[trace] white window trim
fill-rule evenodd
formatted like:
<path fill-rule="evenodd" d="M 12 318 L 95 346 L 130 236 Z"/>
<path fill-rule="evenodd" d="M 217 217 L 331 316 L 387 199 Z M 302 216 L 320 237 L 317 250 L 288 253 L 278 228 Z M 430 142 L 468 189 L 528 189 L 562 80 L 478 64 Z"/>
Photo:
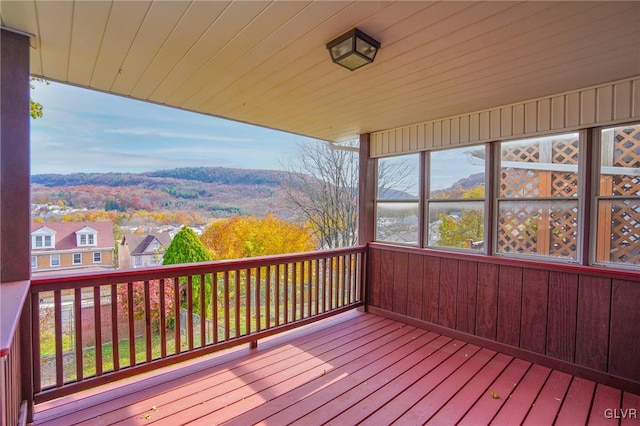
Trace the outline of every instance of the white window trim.
<path fill-rule="evenodd" d="M 93 252 L 92 255 L 93 263 L 102 263 L 102 252 Z M 96 256 L 100 257 L 98 258 L 100 259 L 96 260 Z"/>
<path fill-rule="evenodd" d="M 52 267 L 56 267 L 60 266 L 60 254 L 56 253 L 57 254 L 51 254 L 50 257 L 50 266 Z M 54 263 L 54 258 L 57 258 L 57 263 Z"/>
<path fill-rule="evenodd" d="M 73 265 L 81 265 L 82 263 L 82 253 L 73 253 L 72 256 L 72 261 Z M 78 262 L 76 262 L 76 256 L 80 256 L 80 261 Z"/>
<path fill-rule="evenodd" d="M 31 268 L 33 269 L 37 269 L 38 267 L 38 265 L 37 256 L 31 256 Z"/>

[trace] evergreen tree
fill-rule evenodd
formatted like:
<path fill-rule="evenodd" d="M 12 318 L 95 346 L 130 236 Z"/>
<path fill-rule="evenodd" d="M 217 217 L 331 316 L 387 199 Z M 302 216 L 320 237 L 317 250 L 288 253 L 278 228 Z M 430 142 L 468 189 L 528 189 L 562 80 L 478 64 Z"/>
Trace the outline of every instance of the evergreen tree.
<path fill-rule="evenodd" d="M 187 227 L 183 227 L 175 236 L 166 251 L 163 257 L 163 264 L 167 265 L 187 263 L 212 261 L 212 257 L 208 249 L 204 246 L 199 238 L 191 228 Z"/>

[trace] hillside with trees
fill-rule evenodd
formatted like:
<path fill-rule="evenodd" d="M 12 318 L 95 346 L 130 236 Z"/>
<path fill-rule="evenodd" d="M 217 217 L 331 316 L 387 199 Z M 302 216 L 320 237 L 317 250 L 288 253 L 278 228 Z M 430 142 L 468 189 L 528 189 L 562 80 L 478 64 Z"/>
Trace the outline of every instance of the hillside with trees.
<path fill-rule="evenodd" d="M 260 170 L 238 169 L 217 167 L 213 168 L 198 167 L 194 168 L 183 168 L 143 173 L 99 173 L 43 174 L 32 176 L 32 203 L 40 205 L 54 205 L 82 210 L 113 212 L 130 216 L 142 211 L 171 217 L 188 215 L 192 220 L 231 217 L 235 215 L 247 215 L 263 217 L 270 213 L 285 220 L 295 218 L 294 208 L 286 202 L 282 182 L 289 179 L 287 172 Z"/>

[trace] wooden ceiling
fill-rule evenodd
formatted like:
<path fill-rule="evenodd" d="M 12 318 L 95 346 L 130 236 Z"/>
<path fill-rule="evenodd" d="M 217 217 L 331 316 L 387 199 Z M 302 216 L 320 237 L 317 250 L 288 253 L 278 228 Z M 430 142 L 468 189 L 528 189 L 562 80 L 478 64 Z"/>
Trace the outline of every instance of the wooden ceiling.
<path fill-rule="evenodd" d="M 33 75 L 128 97 L 240 121 L 330 141 L 343 141 L 362 133 L 399 127 L 408 124 L 466 113 L 633 76 L 640 75 L 640 2 L 401 2 L 379 1 L 354 2 L 324 1 L 77 1 L 1 0 L 0 9 L 2 26 L 32 34 L 31 69 Z M 373 64 L 351 72 L 331 62 L 325 43 L 356 26 L 381 42 L 381 48 Z"/>

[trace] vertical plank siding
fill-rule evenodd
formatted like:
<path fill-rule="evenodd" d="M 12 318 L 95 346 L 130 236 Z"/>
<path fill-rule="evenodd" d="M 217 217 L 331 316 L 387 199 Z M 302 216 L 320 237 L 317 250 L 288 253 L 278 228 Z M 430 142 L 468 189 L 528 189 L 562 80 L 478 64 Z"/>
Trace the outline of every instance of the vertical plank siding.
<path fill-rule="evenodd" d="M 637 305 L 640 298 L 640 275 L 630 272 L 615 272 L 594 268 L 499 259 L 389 246 L 372 242 L 369 248 L 370 266 L 368 305 L 395 314 L 487 339 L 545 357 L 551 361 L 558 360 L 629 382 L 640 384 L 640 365 L 637 361 L 640 350 L 640 310 Z M 406 308 L 395 303 L 406 298 Z"/>
<path fill-rule="evenodd" d="M 260 338 L 328 317 L 363 304 L 359 290 L 362 286 L 360 270 L 365 252 L 364 246 L 343 249 L 257 258 L 80 275 L 45 277 L 33 281 L 31 286 L 34 356 L 35 402 L 41 402 L 143 372 L 243 343 L 250 343 L 254 348 Z M 407 308 L 407 259 L 393 271 L 393 256 L 387 259 L 390 265 L 389 276 L 403 276 L 403 313 Z"/>
<path fill-rule="evenodd" d="M 514 139 L 593 127 L 617 124 L 640 118 L 640 102 L 637 101 L 640 95 L 640 77 L 635 77 L 601 85 L 498 107 L 488 110 L 416 124 L 398 129 L 390 129 L 370 134 L 370 154 L 372 158 L 412 153 L 448 146 L 452 147 L 494 141 L 498 139 Z"/>

